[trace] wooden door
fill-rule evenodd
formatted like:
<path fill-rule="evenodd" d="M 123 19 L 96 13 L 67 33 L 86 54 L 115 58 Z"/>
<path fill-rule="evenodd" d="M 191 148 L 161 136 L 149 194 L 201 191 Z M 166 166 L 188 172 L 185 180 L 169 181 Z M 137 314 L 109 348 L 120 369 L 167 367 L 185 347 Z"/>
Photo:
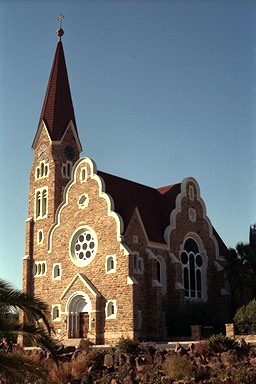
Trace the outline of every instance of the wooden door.
<path fill-rule="evenodd" d="M 88 333 L 89 327 L 89 314 L 86 312 L 81 312 L 80 315 L 80 337 L 86 338 Z"/>

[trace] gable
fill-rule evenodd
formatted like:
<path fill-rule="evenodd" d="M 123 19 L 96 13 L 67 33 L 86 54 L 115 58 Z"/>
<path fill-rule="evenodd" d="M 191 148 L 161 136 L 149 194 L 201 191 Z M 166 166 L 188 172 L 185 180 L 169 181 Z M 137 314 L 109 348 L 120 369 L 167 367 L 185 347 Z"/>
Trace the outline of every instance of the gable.
<path fill-rule="evenodd" d="M 64 299 L 68 294 L 72 288 L 77 288 L 78 291 L 80 288 L 80 284 L 78 283 L 82 283 L 83 285 L 94 297 L 101 296 L 100 292 L 96 289 L 96 288 L 85 275 L 78 273 L 77 273 L 73 279 L 70 282 L 63 292 L 60 298 L 60 299 Z"/>

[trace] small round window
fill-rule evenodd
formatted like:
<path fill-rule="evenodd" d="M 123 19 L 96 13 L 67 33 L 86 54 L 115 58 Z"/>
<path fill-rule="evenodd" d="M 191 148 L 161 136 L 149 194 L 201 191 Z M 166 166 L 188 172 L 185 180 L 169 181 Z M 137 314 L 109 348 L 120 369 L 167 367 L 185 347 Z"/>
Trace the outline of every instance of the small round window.
<path fill-rule="evenodd" d="M 97 238 L 95 233 L 91 229 L 84 227 L 75 232 L 72 238 L 70 248 L 71 257 L 73 262 L 78 266 L 84 266 L 90 263 L 94 257 L 96 253 L 97 249 Z"/>

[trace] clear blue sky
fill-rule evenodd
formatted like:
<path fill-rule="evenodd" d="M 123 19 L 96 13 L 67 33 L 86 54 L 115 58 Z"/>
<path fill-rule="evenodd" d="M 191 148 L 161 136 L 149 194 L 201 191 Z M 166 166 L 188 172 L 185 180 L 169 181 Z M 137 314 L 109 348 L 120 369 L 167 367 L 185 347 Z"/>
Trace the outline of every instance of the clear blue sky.
<path fill-rule="evenodd" d="M 22 259 L 24 252 L 24 221 L 27 217 L 29 173 L 33 157 L 31 146 L 37 127 L 57 41 L 55 32 L 58 27 L 57 18 L 61 12 L 65 15 L 63 26 L 65 32 L 63 42 L 77 123 L 84 155 L 94 159 L 99 169 L 154 187 L 158 187 L 179 182 L 187 176 L 194 176 L 199 183 L 209 218 L 227 245 L 234 247 L 238 241 L 248 242 L 249 225 L 256 221 L 256 95 L 256 1 L 173 0 L 115 0 L 68 1 L 26 0 L 0 1 L 0 103 L 1 123 L 0 155 L 1 173 L 0 196 L 0 276 L 21 287 Z"/>

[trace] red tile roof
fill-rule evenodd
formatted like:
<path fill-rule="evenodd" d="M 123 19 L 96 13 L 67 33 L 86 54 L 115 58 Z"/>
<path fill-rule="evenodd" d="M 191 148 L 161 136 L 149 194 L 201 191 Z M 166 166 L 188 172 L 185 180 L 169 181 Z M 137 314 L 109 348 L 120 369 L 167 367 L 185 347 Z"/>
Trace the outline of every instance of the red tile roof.
<path fill-rule="evenodd" d="M 71 119 L 72 120 L 76 129 L 76 124 L 73 106 L 69 84 L 67 71 L 64 54 L 62 43 L 60 40 L 57 45 L 46 93 L 39 122 L 39 126 L 43 118 L 45 122 L 52 140 L 60 140 L 62 137 Z"/>

